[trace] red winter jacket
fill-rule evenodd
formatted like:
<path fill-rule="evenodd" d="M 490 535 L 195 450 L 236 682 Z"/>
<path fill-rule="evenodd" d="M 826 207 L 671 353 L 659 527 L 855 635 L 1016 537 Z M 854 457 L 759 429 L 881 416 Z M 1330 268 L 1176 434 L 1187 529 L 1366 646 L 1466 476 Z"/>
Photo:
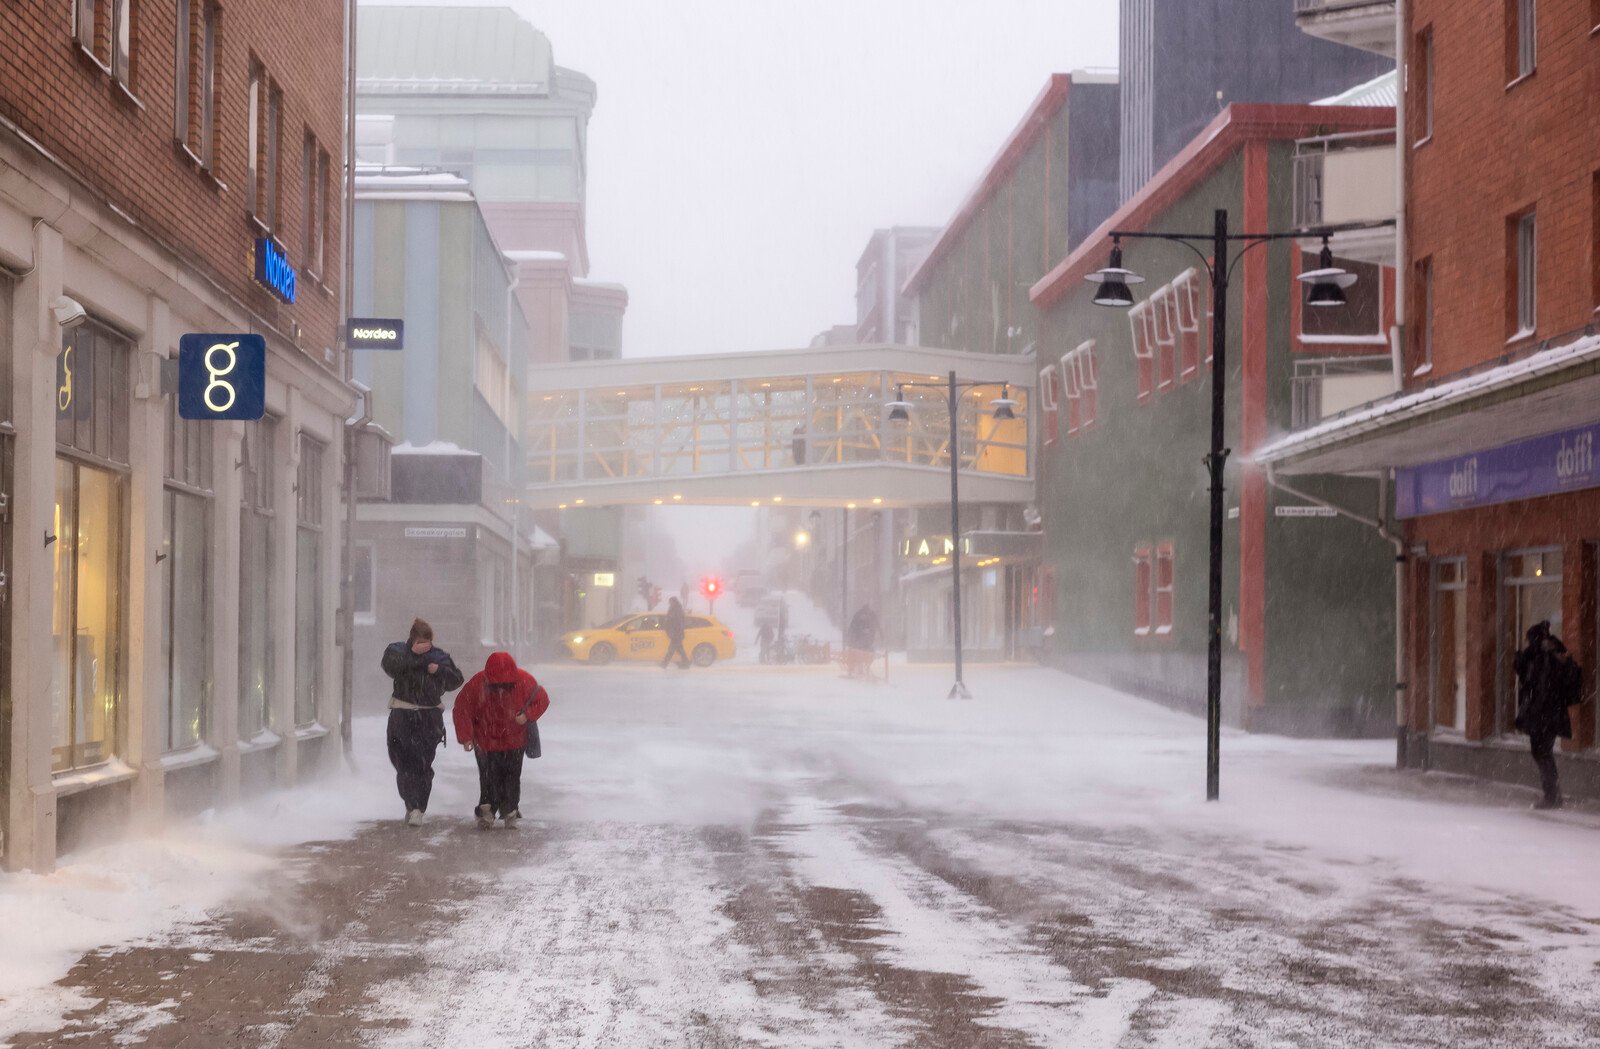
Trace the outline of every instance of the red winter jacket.
<path fill-rule="evenodd" d="M 548 709 L 550 701 L 545 689 L 528 673 L 518 668 L 509 653 L 495 652 L 488 659 L 485 670 L 473 676 L 457 695 L 452 712 L 458 741 L 486 751 L 521 750 L 526 742 L 526 726 L 516 722 L 515 715 L 524 711 L 529 722 L 535 721 Z"/>

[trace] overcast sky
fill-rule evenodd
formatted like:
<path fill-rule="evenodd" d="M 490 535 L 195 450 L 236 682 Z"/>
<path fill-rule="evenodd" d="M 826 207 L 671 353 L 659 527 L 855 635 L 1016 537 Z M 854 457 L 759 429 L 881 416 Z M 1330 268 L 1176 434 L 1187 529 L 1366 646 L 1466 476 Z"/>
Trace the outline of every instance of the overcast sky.
<path fill-rule="evenodd" d="M 588 223 L 592 278 L 626 283 L 632 295 L 623 336 L 628 357 L 803 346 L 822 328 L 854 320 L 854 265 L 874 228 L 891 225 L 944 225 L 1052 73 L 1116 64 L 1116 0 L 514 0 L 510 2 L 551 39 L 557 64 L 583 71 L 597 82 L 599 98 L 590 128 Z"/>

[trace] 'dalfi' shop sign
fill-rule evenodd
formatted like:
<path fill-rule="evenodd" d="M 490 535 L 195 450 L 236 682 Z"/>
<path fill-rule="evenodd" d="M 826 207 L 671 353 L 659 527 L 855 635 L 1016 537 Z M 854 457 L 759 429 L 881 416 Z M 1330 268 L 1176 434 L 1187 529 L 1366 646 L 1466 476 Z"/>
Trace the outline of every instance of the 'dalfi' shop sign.
<path fill-rule="evenodd" d="M 264 415 L 266 346 L 263 336 L 251 334 L 184 334 L 180 340 L 179 367 L 179 413 L 182 418 L 196 420 L 258 420 Z"/>

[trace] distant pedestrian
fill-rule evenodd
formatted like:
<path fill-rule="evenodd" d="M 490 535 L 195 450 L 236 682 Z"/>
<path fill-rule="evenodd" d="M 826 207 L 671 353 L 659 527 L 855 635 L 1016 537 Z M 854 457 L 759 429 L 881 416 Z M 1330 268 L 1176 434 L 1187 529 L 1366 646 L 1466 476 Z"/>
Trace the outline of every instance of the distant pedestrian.
<path fill-rule="evenodd" d="M 1540 775 L 1543 798 L 1533 806 L 1537 809 L 1556 809 L 1562 806 L 1557 767 L 1553 754 L 1556 738 L 1572 738 L 1572 728 L 1569 707 L 1580 704 L 1583 698 L 1582 672 L 1560 639 L 1551 634 L 1549 621 L 1541 621 L 1527 631 L 1527 646 L 1516 654 L 1514 665 L 1518 686 L 1518 706 L 1514 727 L 1529 735 L 1531 755 Z"/>
<path fill-rule="evenodd" d="M 549 695 L 528 672 L 518 668 L 511 654 L 497 651 L 489 656 L 485 669 L 472 677 L 458 697 L 452 711 L 457 738 L 465 750 L 474 753 L 479 772 L 480 796 L 474 811 L 480 829 L 490 829 L 498 816 L 508 829 L 515 829 L 520 816 L 521 775 L 529 724 L 537 721 L 549 707 Z"/>
<path fill-rule="evenodd" d="M 389 644 L 381 660 L 382 670 L 394 680 L 387 729 L 388 756 L 396 772 L 398 791 L 406 807 L 406 824 L 419 826 L 427 809 L 433 777 L 433 763 L 438 745 L 445 740 L 442 698 L 445 693 L 460 688 L 464 680 L 449 654 L 433 645 L 433 630 L 427 622 L 418 617 L 412 624 L 407 640 Z"/>
<path fill-rule="evenodd" d="M 759 661 L 763 664 L 768 663 L 771 657 L 775 633 L 771 622 L 762 622 L 758 631 L 757 638 Z"/>
<path fill-rule="evenodd" d="M 879 630 L 879 621 L 875 611 L 870 605 L 863 605 L 853 617 L 846 630 L 845 645 L 845 665 L 847 673 L 852 676 L 870 676 L 870 666 L 874 653 Z"/>
<path fill-rule="evenodd" d="M 679 656 L 681 669 L 688 669 L 690 662 L 684 648 L 686 629 L 686 615 L 682 603 L 676 598 L 671 598 L 667 610 L 662 618 L 664 628 L 668 641 L 668 646 L 660 665 L 664 670 L 672 660 L 675 652 Z"/>

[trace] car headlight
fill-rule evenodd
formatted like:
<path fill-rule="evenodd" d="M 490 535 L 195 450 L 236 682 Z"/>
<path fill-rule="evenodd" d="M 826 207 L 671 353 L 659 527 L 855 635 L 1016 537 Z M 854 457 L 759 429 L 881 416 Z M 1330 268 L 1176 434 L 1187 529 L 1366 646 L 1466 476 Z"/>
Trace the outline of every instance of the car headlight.
<path fill-rule="evenodd" d="M 580 644 L 584 641 L 584 637 L 580 635 L 571 638 L 571 644 Z"/>

